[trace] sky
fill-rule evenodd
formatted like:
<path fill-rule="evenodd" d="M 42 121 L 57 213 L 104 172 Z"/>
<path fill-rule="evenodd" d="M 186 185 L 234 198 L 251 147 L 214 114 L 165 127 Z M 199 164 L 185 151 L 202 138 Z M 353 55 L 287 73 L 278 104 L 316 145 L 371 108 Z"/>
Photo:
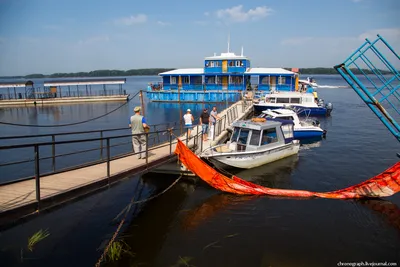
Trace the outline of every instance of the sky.
<path fill-rule="evenodd" d="M 240 55 L 242 45 L 244 49 L 244 55 L 250 57 L 253 67 L 331 67 L 341 63 L 368 38 L 373 41 L 378 33 L 385 38 L 396 51 L 400 54 L 400 21 L 398 14 L 400 7 L 400 0 L 263 0 L 244 0 L 160 1 L 149 0 L 143 1 L 121 0 L 108 1 L 100 0 L 71 0 L 65 1 L 43 0 L 0 0 L 0 76 L 25 75 L 35 73 L 50 74 L 60 72 L 73 72 L 112 69 L 124 70 L 142 68 L 192 68 L 203 67 L 204 57 L 227 51 L 227 40 L 230 35 L 230 51 Z M 399 67 L 397 58 L 393 64 Z"/>

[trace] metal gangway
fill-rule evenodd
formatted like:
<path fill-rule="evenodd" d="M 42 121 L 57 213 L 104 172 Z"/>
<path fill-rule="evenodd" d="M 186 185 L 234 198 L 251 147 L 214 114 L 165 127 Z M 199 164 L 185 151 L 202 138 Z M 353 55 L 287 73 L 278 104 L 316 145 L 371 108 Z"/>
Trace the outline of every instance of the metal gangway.
<path fill-rule="evenodd" d="M 334 67 L 338 72 L 354 90 L 383 123 L 396 138 L 400 142 L 400 127 L 398 121 L 400 118 L 400 96 L 398 90 L 400 86 L 400 75 L 395 66 L 399 66 L 400 57 L 383 37 L 378 34 L 376 39 L 373 42 L 366 38 L 364 43 L 341 64 Z"/>

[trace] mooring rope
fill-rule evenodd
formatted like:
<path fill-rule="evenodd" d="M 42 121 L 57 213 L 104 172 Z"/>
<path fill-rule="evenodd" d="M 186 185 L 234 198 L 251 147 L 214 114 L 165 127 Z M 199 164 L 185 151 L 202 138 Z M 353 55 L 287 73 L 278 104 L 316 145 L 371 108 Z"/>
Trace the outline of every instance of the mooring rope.
<path fill-rule="evenodd" d="M 126 220 L 128 214 L 133 204 L 137 204 L 146 202 L 156 198 L 167 192 L 169 190 L 182 178 L 182 173 L 173 183 L 164 190 L 161 192 L 153 196 L 146 199 L 135 201 L 133 196 L 130 202 L 113 220 L 116 220 L 121 214 L 125 212 L 124 218 L 122 219 L 113 235 L 99 259 L 95 265 L 95 267 L 100 267 L 102 262 L 103 262 L 112 244 L 117 237 L 120 231 L 122 226 Z"/>
<path fill-rule="evenodd" d="M 140 94 L 140 91 L 133 96 L 134 97 L 128 98 L 128 99 L 125 103 L 110 111 L 100 116 L 83 121 L 72 123 L 57 125 L 42 125 L 26 124 L 22 124 L 6 122 L 0 121 L 0 124 L 15 126 L 34 127 L 62 127 L 76 125 L 93 121 L 106 116 L 112 113 L 126 105 L 134 98 L 139 94 Z"/>

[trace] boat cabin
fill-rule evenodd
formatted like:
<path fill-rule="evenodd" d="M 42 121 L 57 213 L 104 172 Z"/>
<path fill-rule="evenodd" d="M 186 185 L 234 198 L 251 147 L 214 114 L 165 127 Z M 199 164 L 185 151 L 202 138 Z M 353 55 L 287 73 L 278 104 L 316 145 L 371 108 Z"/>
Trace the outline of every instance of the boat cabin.
<path fill-rule="evenodd" d="M 281 122 L 271 121 L 261 118 L 255 118 L 249 121 L 238 121 L 233 123 L 233 132 L 230 140 L 229 149 L 236 151 L 256 151 L 265 149 L 266 147 L 283 145 L 292 141 L 293 139 L 293 122 L 289 121 Z"/>
<path fill-rule="evenodd" d="M 268 103 L 285 104 L 308 104 L 315 103 L 316 94 L 304 93 L 292 92 L 294 93 L 278 93 L 266 94 L 264 102 Z"/>

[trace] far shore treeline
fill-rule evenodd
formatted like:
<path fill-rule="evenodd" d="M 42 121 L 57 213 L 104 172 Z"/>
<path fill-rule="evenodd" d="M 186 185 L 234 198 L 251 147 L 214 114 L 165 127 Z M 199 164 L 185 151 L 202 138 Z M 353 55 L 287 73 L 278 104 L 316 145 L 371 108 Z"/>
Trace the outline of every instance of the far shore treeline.
<path fill-rule="evenodd" d="M 18 79 L 23 78 L 27 79 L 38 78 L 59 78 L 82 77 L 102 77 L 125 76 L 150 76 L 157 75 L 162 72 L 173 70 L 173 68 L 149 68 L 147 69 L 133 69 L 125 71 L 123 70 L 98 70 L 87 72 L 65 73 L 54 73 L 49 75 L 43 74 L 31 74 L 24 76 L 4 76 L 0 77 L 1 78 L 11 78 Z M 339 74 L 334 68 L 323 68 L 319 67 L 317 68 L 299 68 L 299 72 L 303 75 L 324 74 Z M 361 74 L 361 71 L 357 69 L 352 69 L 354 74 Z M 367 74 L 372 74 L 372 70 L 362 70 Z M 389 71 L 385 71 L 379 70 L 382 74 L 389 74 Z M 291 68 L 286 68 L 284 69 L 291 70 Z"/>

